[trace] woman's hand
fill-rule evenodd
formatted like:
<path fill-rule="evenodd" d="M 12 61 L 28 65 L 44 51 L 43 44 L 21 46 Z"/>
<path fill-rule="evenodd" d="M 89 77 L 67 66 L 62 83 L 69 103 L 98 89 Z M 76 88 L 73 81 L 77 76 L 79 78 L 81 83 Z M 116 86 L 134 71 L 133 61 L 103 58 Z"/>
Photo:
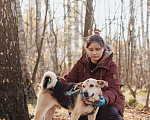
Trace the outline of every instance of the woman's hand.
<path fill-rule="evenodd" d="M 105 105 L 106 101 L 104 97 L 102 96 L 100 96 L 100 100 L 99 101 L 94 103 L 94 105 L 99 107 Z"/>

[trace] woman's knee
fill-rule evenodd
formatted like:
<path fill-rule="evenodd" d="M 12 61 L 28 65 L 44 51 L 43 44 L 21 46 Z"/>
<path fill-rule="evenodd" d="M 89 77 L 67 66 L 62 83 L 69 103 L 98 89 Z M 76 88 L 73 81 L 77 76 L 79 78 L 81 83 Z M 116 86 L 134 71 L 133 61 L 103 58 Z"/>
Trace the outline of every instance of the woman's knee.
<path fill-rule="evenodd" d="M 96 120 L 123 120 L 120 114 L 118 109 L 116 107 L 112 106 L 104 106 L 106 107 L 101 107 L 98 112 L 96 118 Z"/>

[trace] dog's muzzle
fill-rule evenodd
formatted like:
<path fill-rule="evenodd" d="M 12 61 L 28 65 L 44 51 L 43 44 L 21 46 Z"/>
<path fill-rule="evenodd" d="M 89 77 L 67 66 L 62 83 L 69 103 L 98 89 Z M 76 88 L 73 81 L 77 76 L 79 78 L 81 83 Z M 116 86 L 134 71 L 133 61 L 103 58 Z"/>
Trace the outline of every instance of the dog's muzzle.
<path fill-rule="evenodd" d="M 84 91 L 83 93 L 85 98 L 88 99 L 89 99 L 94 96 L 94 92 L 90 97 L 88 91 Z"/>

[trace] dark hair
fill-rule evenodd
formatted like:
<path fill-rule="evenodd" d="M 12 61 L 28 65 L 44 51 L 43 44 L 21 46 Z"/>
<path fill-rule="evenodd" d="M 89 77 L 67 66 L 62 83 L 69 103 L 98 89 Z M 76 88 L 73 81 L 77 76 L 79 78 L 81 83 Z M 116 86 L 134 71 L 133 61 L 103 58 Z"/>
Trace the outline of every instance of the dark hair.
<path fill-rule="evenodd" d="M 93 35 L 89 36 L 89 38 L 87 40 L 86 48 L 88 48 L 90 44 L 94 42 L 98 42 L 102 48 L 103 46 L 104 48 L 104 41 L 102 37 L 98 35 Z"/>

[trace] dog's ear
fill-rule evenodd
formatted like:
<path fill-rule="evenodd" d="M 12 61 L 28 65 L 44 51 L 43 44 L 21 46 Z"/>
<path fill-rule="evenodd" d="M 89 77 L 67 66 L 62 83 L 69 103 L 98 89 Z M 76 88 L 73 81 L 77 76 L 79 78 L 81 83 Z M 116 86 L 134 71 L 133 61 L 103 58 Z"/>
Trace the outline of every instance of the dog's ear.
<path fill-rule="evenodd" d="M 82 90 L 82 86 L 83 82 L 78 83 L 75 87 L 74 90 L 78 88 Z"/>
<path fill-rule="evenodd" d="M 100 86 L 100 88 L 103 88 L 104 86 L 108 86 L 108 82 L 107 82 L 103 80 L 97 80 L 97 82 Z"/>

